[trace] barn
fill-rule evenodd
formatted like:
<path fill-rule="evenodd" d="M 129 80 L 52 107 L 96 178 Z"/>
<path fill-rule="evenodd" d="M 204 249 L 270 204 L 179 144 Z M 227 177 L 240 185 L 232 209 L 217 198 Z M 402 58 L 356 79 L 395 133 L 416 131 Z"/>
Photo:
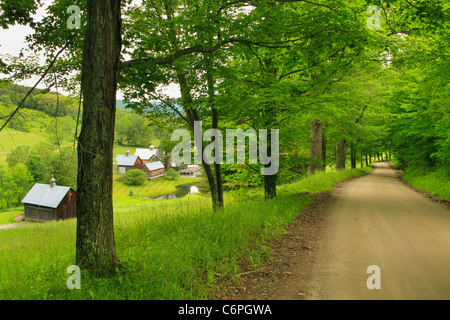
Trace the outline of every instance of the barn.
<path fill-rule="evenodd" d="M 188 165 L 187 168 L 179 171 L 181 175 L 193 176 L 197 176 L 201 175 L 201 167 L 197 165 Z"/>
<path fill-rule="evenodd" d="M 145 148 L 137 148 L 135 154 L 137 156 L 141 159 L 143 163 L 149 163 L 154 161 L 158 150 L 152 145 L 147 149 Z"/>
<path fill-rule="evenodd" d="M 30 220 L 42 222 L 54 220 L 62 220 L 76 217 L 76 193 L 72 188 L 64 186 L 56 186 L 56 181 L 53 177 L 50 181 L 50 185 L 37 183 L 34 185 L 22 201 L 24 204 L 24 212 L 25 220 Z"/>
<path fill-rule="evenodd" d="M 130 155 L 130 151 L 126 151 L 126 155 L 120 154 L 116 156 L 116 160 L 117 168 L 116 173 L 120 173 L 124 174 L 130 170 L 132 169 L 136 169 L 140 168 L 143 164 L 143 162 L 138 155 Z"/>
<path fill-rule="evenodd" d="M 148 179 L 154 179 L 165 176 L 165 171 L 164 173 L 165 168 L 163 164 L 159 161 L 148 163 L 141 167 L 142 170 L 147 173 Z"/>

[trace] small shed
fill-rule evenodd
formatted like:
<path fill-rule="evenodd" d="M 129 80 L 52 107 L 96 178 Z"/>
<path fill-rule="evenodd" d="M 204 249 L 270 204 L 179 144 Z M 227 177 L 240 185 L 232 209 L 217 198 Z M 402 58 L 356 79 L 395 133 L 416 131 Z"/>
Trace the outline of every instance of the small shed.
<path fill-rule="evenodd" d="M 34 185 L 22 201 L 24 204 L 24 212 L 25 220 L 30 220 L 42 222 L 54 220 L 62 220 L 76 217 L 76 193 L 72 188 L 65 186 L 56 186 L 56 180 L 52 177 L 50 185 L 37 183 Z"/>
<path fill-rule="evenodd" d="M 121 154 L 117 155 L 116 158 L 117 169 L 116 172 L 119 173 L 125 173 L 132 169 L 136 169 L 140 168 L 143 164 L 143 162 L 138 155 L 130 155 L 130 151 L 126 151 L 125 155 Z"/>
<path fill-rule="evenodd" d="M 188 165 L 187 168 L 179 171 L 180 173 L 180 175 L 193 176 L 197 176 L 201 175 L 201 167 L 197 165 Z"/>
<path fill-rule="evenodd" d="M 156 162 L 147 163 L 142 166 L 141 169 L 148 174 L 148 179 L 153 179 L 165 176 L 165 166 L 160 161 L 156 161 Z"/>

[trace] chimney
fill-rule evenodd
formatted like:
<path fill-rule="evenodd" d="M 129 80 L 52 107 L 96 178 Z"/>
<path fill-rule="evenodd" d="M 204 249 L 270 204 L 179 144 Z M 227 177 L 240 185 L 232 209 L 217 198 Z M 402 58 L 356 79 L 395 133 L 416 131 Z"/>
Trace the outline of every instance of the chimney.
<path fill-rule="evenodd" d="M 155 148 L 152 144 L 149 148 L 150 150 L 154 150 Z"/>
<path fill-rule="evenodd" d="M 127 150 L 125 155 L 126 155 L 127 158 L 130 154 L 130 151 Z"/>
<path fill-rule="evenodd" d="M 56 186 L 56 181 L 53 176 L 53 175 L 52 173 L 52 177 L 50 181 L 50 188 L 52 188 Z"/>

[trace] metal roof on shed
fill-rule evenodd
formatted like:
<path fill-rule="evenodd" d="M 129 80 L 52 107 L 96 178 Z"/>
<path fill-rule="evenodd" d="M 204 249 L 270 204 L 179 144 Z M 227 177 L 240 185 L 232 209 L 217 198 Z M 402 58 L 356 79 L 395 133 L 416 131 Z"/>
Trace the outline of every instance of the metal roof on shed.
<path fill-rule="evenodd" d="M 116 156 L 117 165 L 122 166 L 134 166 L 135 163 L 138 157 L 138 155 L 126 155 L 120 154 Z"/>
<path fill-rule="evenodd" d="M 57 208 L 60 203 L 70 189 L 70 187 L 60 186 L 54 186 L 52 189 L 49 184 L 44 184 L 36 183 L 27 194 L 22 201 L 22 203 L 37 205 L 47 207 L 53 208 Z"/>
<path fill-rule="evenodd" d="M 159 169 L 163 169 L 165 168 L 163 164 L 159 161 L 155 161 L 157 162 L 153 162 L 145 164 L 150 171 L 158 170 Z"/>

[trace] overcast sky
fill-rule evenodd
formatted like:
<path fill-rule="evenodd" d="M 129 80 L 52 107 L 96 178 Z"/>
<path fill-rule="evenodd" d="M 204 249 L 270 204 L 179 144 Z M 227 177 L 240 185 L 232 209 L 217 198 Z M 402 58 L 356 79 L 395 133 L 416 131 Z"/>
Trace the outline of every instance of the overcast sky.
<path fill-rule="evenodd" d="M 7 54 L 15 56 L 19 54 L 21 49 L 28 47 L 25 41 L 25 37 L 33 32 L 31 28 L 27 26 L 14 25 L 9 27 L 9 29 L 0 29 L 0 55 Z M 167 94 L 172 97 L 180 97 L 179 85 L 173 84 L 163 90 Z M 45 4 L 39 9 L 34 17 L 35 20 L 40 20 L 45 14 L 45 8 L 52 1 L 46 0 L 40 2 Z M 18 83 L 27 86 L 33 86 L 39 78 L 36 76 L 29 80 Z M 41 83 L 37 88 L 45 88 L 45 84 Z M 120 101 L 123 98 L 120 92 L 117 97 Z M 64 92 L 61 93 L 65 94 Z"/>

